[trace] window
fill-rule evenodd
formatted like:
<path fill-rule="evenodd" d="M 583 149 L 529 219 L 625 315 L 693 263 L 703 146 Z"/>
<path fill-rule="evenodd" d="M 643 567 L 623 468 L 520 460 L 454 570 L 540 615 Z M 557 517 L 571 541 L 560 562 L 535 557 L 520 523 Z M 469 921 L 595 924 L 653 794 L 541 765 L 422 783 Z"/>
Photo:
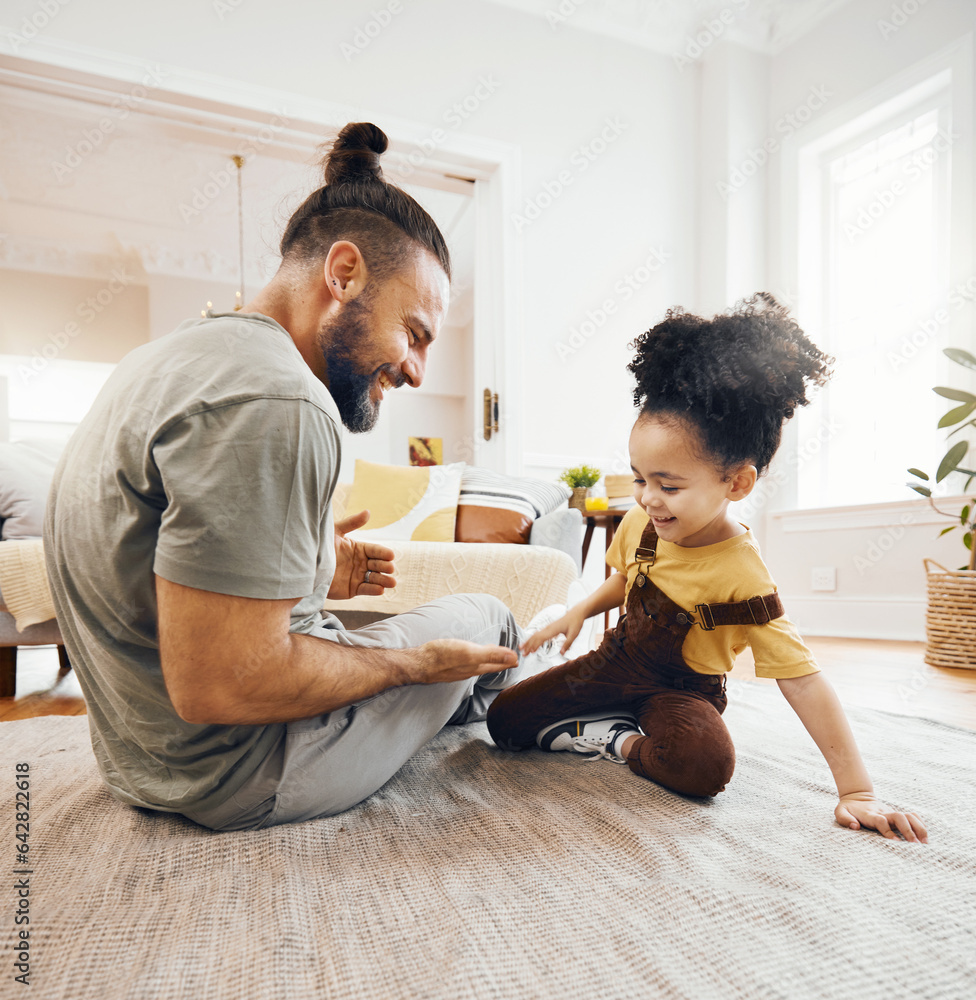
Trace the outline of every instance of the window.
<path fill-rule="evenodd" d="M 951 346 L 950 181 L 955 133 L 952 128 L 949 75 L 947 71 L 810 144 L 800 152 L 799 195 L 799 319 L 820 347 L 837 358 L 834 377 L 812 405 L 799 413 L 799 441 L 822 440 L 823 446 L 798 466 L 797 505 L 804 509 L 909 500 L 907 466 L 934 467 L 944 450 L 945 433 L 936 426 L 947 406 L 930 389 L 951 377 L 941 348 Z"/>
<path fill-rule="evenodd" d="M 11 355 L 0 355 L 0 390 L 5 379 L 9 422 L 9 436 L 12 441 L 33 438 L 67 439 L 90 408 L 97 394 L 116 366 L 112 364 L 60 359 L 41 359 L 37 354 L 33 358 Z"/>

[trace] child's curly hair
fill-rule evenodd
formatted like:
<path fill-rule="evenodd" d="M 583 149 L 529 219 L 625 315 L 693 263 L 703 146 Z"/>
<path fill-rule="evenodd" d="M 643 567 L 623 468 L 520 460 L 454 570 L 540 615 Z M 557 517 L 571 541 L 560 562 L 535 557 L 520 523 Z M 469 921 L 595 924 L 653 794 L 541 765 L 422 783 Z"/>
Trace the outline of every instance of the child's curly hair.
<path fill-rule="evenodd" d="M 769 293 L 759 293 L 709 320 L 675 308 L 668 311 L 663 321 L 637 338 L 630 346 L 638 352 L 628 368 L 638 380 L 633 397 L 643 416 L 667 416 L 689 422 L 700 431 L 705 452 L 725 473 L 746 462 L 754 463 L 760 476 L 766 471 L 780 443 L 783 423 L 792 416 L 797 406 L 808 404 L 807 387 L 826 383 L 834 359 L 824 354 L 809 340 L 783 306 Z"/>

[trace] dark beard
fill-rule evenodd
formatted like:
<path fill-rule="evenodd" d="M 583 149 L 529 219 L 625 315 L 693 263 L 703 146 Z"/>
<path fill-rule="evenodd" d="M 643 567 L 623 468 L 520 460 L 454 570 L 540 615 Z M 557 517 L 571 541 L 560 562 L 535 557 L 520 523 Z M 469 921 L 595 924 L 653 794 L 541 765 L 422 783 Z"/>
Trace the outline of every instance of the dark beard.
<path fill-rule="evenodd" d="M 376 371 L 363 371 L 357 359 L 370 344 L 370 321 L 372 314 L 368 293 L 364 292 L 354 299 L 335 317 L 323 325 L 319 333 L 319 346 L 327 366 L 328 387 L 337 407 L 344 426 L 352 433 L 369 432 L 375 425 L 379 416 L 379 404 L 370 399 Z M 403 381 L 398 371 L 388 370 L 387 375 L 395 386 Z"/>

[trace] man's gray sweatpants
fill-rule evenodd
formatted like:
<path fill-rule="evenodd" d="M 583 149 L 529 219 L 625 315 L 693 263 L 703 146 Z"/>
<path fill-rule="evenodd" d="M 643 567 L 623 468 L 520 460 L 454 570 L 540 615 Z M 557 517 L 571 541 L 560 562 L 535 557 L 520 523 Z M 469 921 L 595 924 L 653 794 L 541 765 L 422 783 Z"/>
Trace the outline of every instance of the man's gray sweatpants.
<path fill-rule="evenodd" d="M 456 682 L 397 687 L 327 714 L 288 723 L 284 736 L 243 787 L 230 800 L 218 806 L 187 810 L 185 815 L 204 826 L 223 831 L 253 829 L 336 814 L 354 806 L 382 786 L 412 756 L 445 725 L 481 721 L 499 691 L 519 681 L 522 664 L 517 667 Z M 355 631 L 321 626 L 310 634 L 349 646 L 406 648 L 440 638 L 458 638 L 481 644 L 495 644 L 517 649 L 520 632 L 508 608 L 491 595 L 451 595 Z"/>

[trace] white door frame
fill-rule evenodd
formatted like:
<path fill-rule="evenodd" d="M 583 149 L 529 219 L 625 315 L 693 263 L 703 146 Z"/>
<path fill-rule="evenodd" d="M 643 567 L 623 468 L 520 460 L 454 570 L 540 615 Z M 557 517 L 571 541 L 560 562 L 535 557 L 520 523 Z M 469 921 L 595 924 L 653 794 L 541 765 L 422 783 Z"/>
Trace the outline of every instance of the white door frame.
<path fill-rule="evenodd" d="M 384 168 L 392 181 L 452 189 L 475 187 L 474 370 L 471 462 L 511 474 L 520 473 L 522 465 L 520 406 L 520 319 L 522 311 L 518 240 L 509 220 L 518 208 L 521 157 L 517 146 L 385 115 L 378 115 L 391 142 Z M 202 140 L 231 154 L 250 142 L 268 154 L 305 163 L 323 139 L 323 133 L 368 115 L 363 109 L 214 76 L 41 38 L 31 44 L 29 58 L 0 51 L 0 83 L 109 107 L 122 101 L 136 113 L 153 116 L 170 137 Z M 487 443 L 482 435 L 481 398 L 486 386 L 499 394 L 503 432 Z"/>

